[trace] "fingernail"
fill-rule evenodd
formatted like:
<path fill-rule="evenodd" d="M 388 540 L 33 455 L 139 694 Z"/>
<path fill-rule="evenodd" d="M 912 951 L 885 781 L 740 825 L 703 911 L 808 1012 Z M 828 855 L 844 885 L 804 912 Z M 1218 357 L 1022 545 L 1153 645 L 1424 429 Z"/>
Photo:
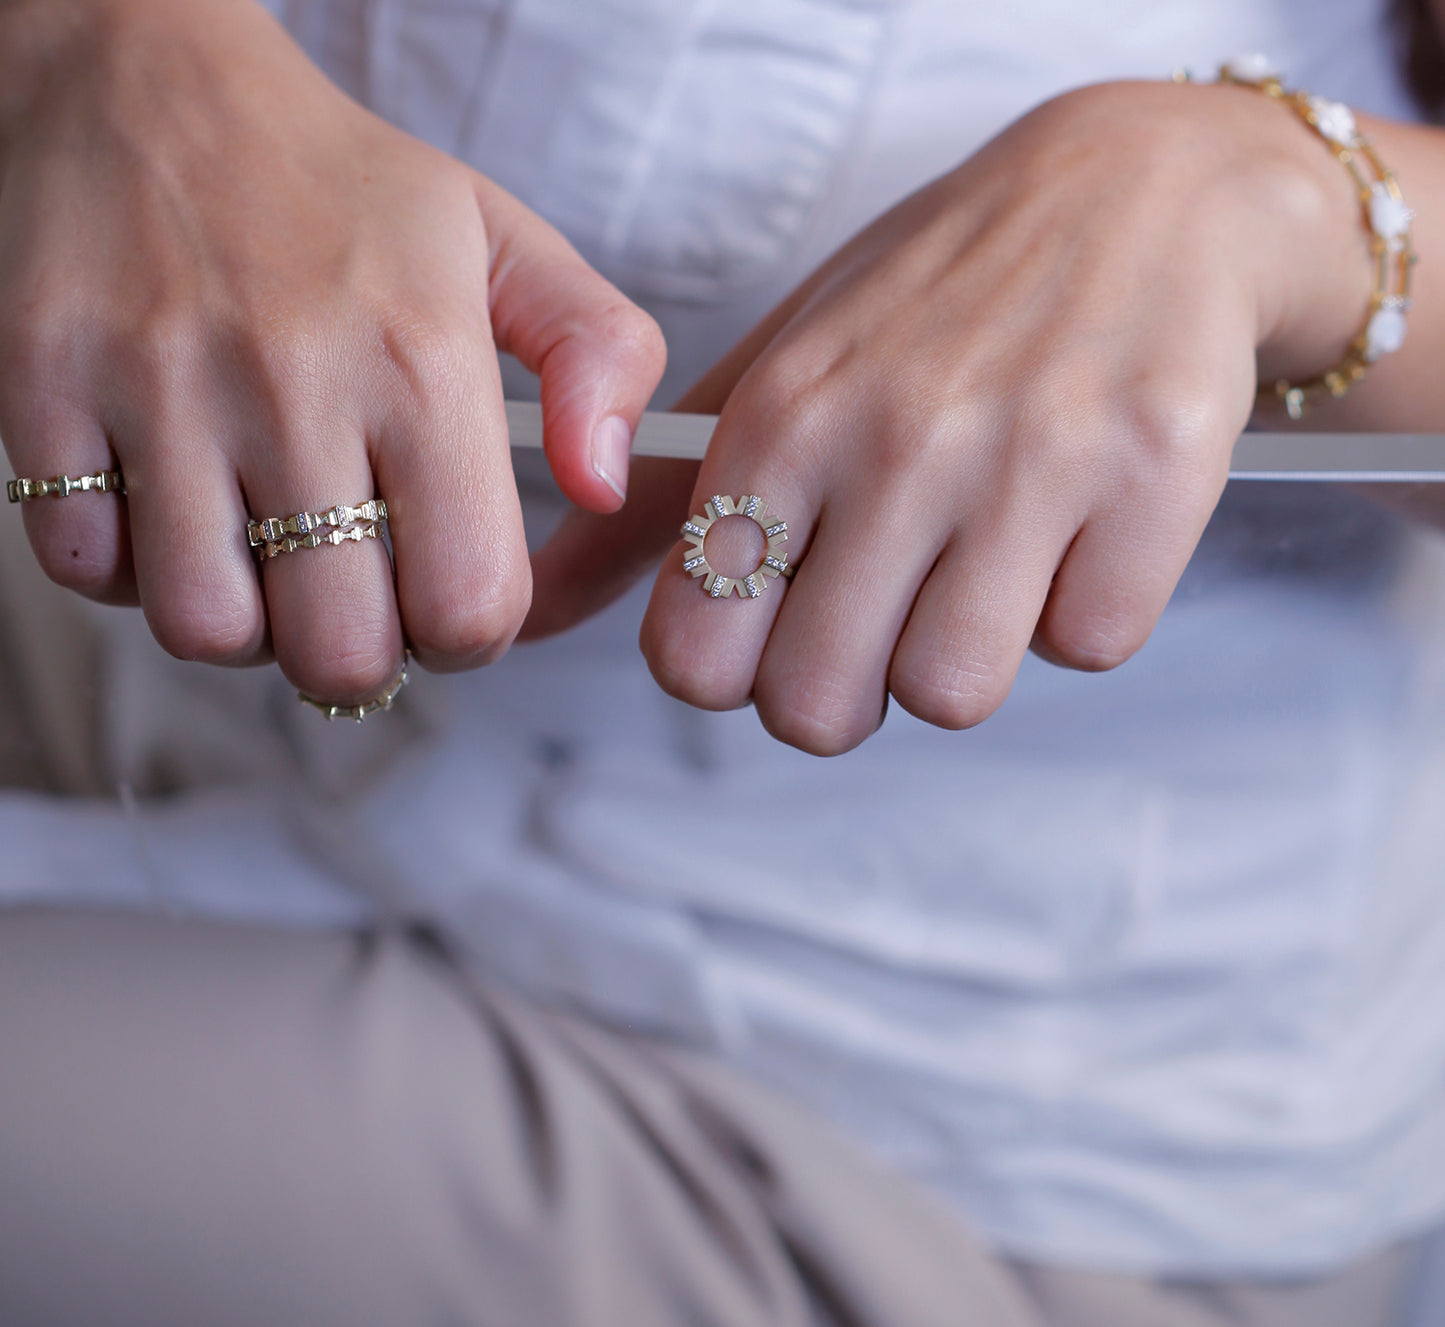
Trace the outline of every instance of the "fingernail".
<path fill-rule="evenodd" d="M 591 463 L 595 472 L 619 498 L 625 500 L 630 451 L 632 442 L 632 429 L 624 418 L 614 415 L 606 418 L 598 424 L 591 438 Z"/>

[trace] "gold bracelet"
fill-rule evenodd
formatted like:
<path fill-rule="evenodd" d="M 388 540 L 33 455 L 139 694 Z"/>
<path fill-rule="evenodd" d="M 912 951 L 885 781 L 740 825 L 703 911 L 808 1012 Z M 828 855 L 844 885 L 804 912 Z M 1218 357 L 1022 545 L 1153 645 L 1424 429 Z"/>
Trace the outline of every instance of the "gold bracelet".
<path fill-rule="evenodd" d="M 1400 348 L 1406 336 L 1406 313 L 1411 305 L 1411 274 L 1418 257 L 1412 243 L 1411 226 L 1414 214 L 1404 201 L 1395 175 L 1380 159 L 1371 143 L 1359 133 L 1354 114 L 1345 104 L 1283 87 L 1280 74 L 1263 55 L 1244 55 L 1226 63 L 1219 72 L 1219 82 L 1250 88 L 1284 104 L 1327 145 L 1354 181 L 1376 264 L 1375 286 L 1365 322 L 1340 363 L 1323 374 L 1298 384 L 1281 379 L 1263 390 L 1282 402 L 1291 420 L 1302 419 L 1309 397 L 1325 393 L 1338 399 L 1364 377 L 1370 364 Z"/>

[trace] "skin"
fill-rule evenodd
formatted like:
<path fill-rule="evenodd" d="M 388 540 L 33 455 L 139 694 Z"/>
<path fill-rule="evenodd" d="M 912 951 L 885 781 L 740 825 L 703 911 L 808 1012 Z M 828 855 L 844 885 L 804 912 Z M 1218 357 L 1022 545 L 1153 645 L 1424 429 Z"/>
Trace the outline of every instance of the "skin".
<path fill-rule="evenodd" d="M 507 445 L 495 348 L 509 350 L 541 375 L 548 454 L 559 483 L 579 508 L 607 512 L 620 505 L 629 436 L 661 374 L 665 353 L 656 324 L 586 266 L 555 231 L 481 176 L 361 110 L 321 75 L 266 12 L 247 0 L 48 0 L 0 7 L 0 432 L 17 475 L 84 474 L 120 461 L 128 499 L 27 502 L 22 512 L 36 555 L 53 580 L 100 601 L 139 602 L 159 643 L 179 657 L 235 665 L 278 659 L 285 674 L 306 693 L 349 704 L 379 692 L 399 670 L 404 636 L 424 666 L 451 670 L 487 662 L 506 650 L 530 606 L 530 571 Z M 266 561 L 259 577 L 243 531 L 248 515 L 279 515 L 362 501 L 376 491 L 389 498 L 396 579 L 379 542 L 328 547 Z M 606 476 L 593 465 L 593 438 L 621 437 Z"/>
<path fill-rule="evenodd" d="M 184 657 L 245 664 L 274 655 L 303 691 L 347 703 L 377 692 L 396 670 L 404 634 L 428 667 L 463 668 L 498 656 L 527 615 L 530 580 L 507 460 L 493 345 L 541 371 L 549 459 L 578 511 L 537 558 L 528 636 L 562 630 L 614 597 L 666 552 L 641 633 L 645 658 L 667 692 L 708 709 L 754 704 L 769 732 L 818 755 L 847 751 L 875 730 L 889 700 L 949 729 L 977 724 L 1003 701 L 1026 649 L 1083 670 L 1117 666 L 1147 639 L 1219 498 L 1233 441 L 1252 414 L 1257 379 L 1307 378 L 1338 361 L 1362 321 L 1372 278 L 1359 208 L 1341 166 L 1291 114 L 1248 90 L 1135 83 L 1086 88 L 1045 103 L 960 167 L 887 213 L 817 272 L 696 387 L 681 407 L 723 415 L 704 465 L 639 462 L 607 484 L 589 461 L 597 426 L 615 416 L 633 426 L 663 367 L 656 326 L 581 263 L 560 237 L 481 177 L 377 121 L 330 86 L 251 0 L 12 0 L 0 13 L 0 221 L 0 427 L 17 474 L 81 473 L 119 459 L 128 477 L 131 549 L 119 503 L 27 503 L 24 517 L 39 560 L 54 579 L 99 599 L 138 598 L 161 645 Z M 788 517 L 797 578 L 755 602 L 710 602 L 680 570 L 677 524 L 714 492 L 759 492 Z M 1407 347 L 1343 400 L 1317 408 L 1311 427 L 1445 428 L 1445 306 L 1424 263 Z M 379 545 L 327 548 L 266 563 L 259 583 L 242 534 L 245 518 L 364 498 L 374 485 L 392 504 L 396 592 Z M 1434 130 L 1367 123 L 1418 212 L 1418 248 L 1445 250 L 1445 147 Z"/>
<path fill-rule="evenodd" d="M 850 750 L 878 728 L 890 697 L 926 722 L 958 730 L 981 722 L 1004 701 L 1026 650 L 1077 670 L 1112 669 L 1146 642 L 1219 499 L 1234 442 L 1256 408 L 1256 381 L 1307 380 L 1339 360 L 1364 319 L 1374 278 L 1359 207 L 1345 170 L 1293 115 L 1249 89 L 1155 84 L 1103 84 L 1043 104 L 962 166 L 883 216 L 794 293 L 678 407 L 722 416 L 701 470 L 635 464 L 630 502 L 606 523 L 575 515 L 537 562 L 538 601 L 526 634 L 558 631 L 665 552 L 640 637 L 655 678 L 671 695 L 710 710 L 751 704 L 777 738 L 822 756 Z M 760 492 L 789 519 L 794 581 L 757 601 L 710 602 L 682 571 L 677 525 L 715 492 Z M 1445 431 L 1445 390 L 1432 366 L 1445 348 L 1445 314 L 1428 261 L 1417 272 L 1409 342 L 1343 399 L 1314 406 L 1310 428 Z M 1436 131 L 1361 119 L 1417 208 L 1416 243 L 1427 255 L 1445 244 L 1445 144 Z M 1433 492 L 1396 492 L 1393 500 L 1438 523 L 1444 514 Z M 1286 425 L 1268 405 L 1259 422 Z"/>

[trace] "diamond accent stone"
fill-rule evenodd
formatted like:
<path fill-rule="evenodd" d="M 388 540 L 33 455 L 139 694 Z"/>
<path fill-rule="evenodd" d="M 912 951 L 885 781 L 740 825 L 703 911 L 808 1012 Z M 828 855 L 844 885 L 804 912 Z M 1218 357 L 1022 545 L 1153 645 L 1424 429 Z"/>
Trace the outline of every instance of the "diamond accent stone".
<path fill-rule="evenodd" d="M 769 567 L 779 572 L 783 571 L 787 565 L 786 561 L 773 555 L 768 555 L 764 561 L 764 565 Z"/>
<path fill-rule="evenodd" d="M 691 521 L 689 521 L 683 525 L 682 530 L 684 534 L 690 534 L 701 538 L 705 538 L 707 531 L 702 527 Z"/>
<path fill-rule="evenodd" d="M 749 575 L 743 579 L 749 598 L 758 598 L 762 591 L 754 575 Z"/>
<path fill-rule="evenodd" d="M 748 498 L 746 507 L 743 513 L 747 517 L 751 518 L 755 517 L 760 505 L 760 501 L 758 495 L 753 495 Z"/>
<path fill-rule="evenodd" d="M 786 522 L 780 522 L 764 530 L 766 535 L 770 539 L 780 535 L 786 535 L 787 531 L 787 526 Z"/>
<path fill-rule="evenodd" d="M 691 572 L 697 568 L 705 564 L 706 560 L 704 555 L 699 555 L 685 561 L 683 565 L 684 571 Z"/>
<path fill-rule="evenodd" d="M 720 575 L 716 575 L 709 592 L 712 598 L 722 597 L 727 587 L 727 578 Z"/>

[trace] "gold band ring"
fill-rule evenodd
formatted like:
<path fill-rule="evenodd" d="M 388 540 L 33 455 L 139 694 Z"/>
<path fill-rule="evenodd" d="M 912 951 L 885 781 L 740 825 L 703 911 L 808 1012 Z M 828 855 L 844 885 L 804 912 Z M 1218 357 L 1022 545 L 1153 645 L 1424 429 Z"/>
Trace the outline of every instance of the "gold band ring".
<path fill-rule="evenodd" d="M 14 478 L 7 482 L 6 491 L 10 503 L 17 503 L 48 496 L 63 498 L 77 492 L 114 492 L 125 494 L 124 477 L 119 469 L 101 471 L 76 477 L 61 475 L 48 479 Z"/>
<path fill-rule="evenodd" d="M 287 536 L 275 541 L 266 541 L 256 547 L 256 552 L 262 561 L 303 550 L 316 548 L 325 545 L 337 546 L 346 542 L 360 542 L 366 539 L 380 539 L 384 528 L 380 521 L 351 525 L 346 528 L 312 532 L 299 537 Z"/>
<path fill-rule="evenodd" d="M 691 517 L 682 527 L 681 533 L 689 545 L 683 556 L 683 570 L 695 578 L 703 578 L 703 589 L 713 599 L 723 599 L 736 591 L 740 597 L 758 598 L 766 587 L 768 579 L 779 577 L 790 579 L 795 569 L 785 554 L 778 551 L 788 538 L 786 521 L 767 514 L 765 502 L 757 495 L 745 495 L 737 500 L 721 494 L 712 496 L 705 505 L 703 515 Z M 762 530 L 767 541 L 765 555 L 753 572 L 741 577 L 724 576 L 711 567 L 703 550 L 708 531 L 720 518 L 737 515 L 753 520 Z"/>
<path fill-rule="evenodd" d="M 324 527 L 338 529 L 364 522 L 384 525 L 389 517 L 384 499 L 372 498 L 356 506 L 338 504 L 327 510 L 313 512 L 305 511 L 281 518 L 270 518 L 250 521 L 247 526 L 248 541 L 253 548 L 260 548 L 264 545 L 282 543 L 288 536 L 303 537 Z M 316 547 L 315 543 L 297 546 Z"/>
<path fill-rule="evenodd" d="M 328 720 L 347 718 L 359 723 L 372 714 L 390 710 L 401 691 L 407 683 L 409 655 L 404 655 L 401 672 L 393 682 L 378 696 L 354 706 L 344 706 L 328 703 L 306 695 L 297 691 L 298 701 L 323 713 Z"/>

